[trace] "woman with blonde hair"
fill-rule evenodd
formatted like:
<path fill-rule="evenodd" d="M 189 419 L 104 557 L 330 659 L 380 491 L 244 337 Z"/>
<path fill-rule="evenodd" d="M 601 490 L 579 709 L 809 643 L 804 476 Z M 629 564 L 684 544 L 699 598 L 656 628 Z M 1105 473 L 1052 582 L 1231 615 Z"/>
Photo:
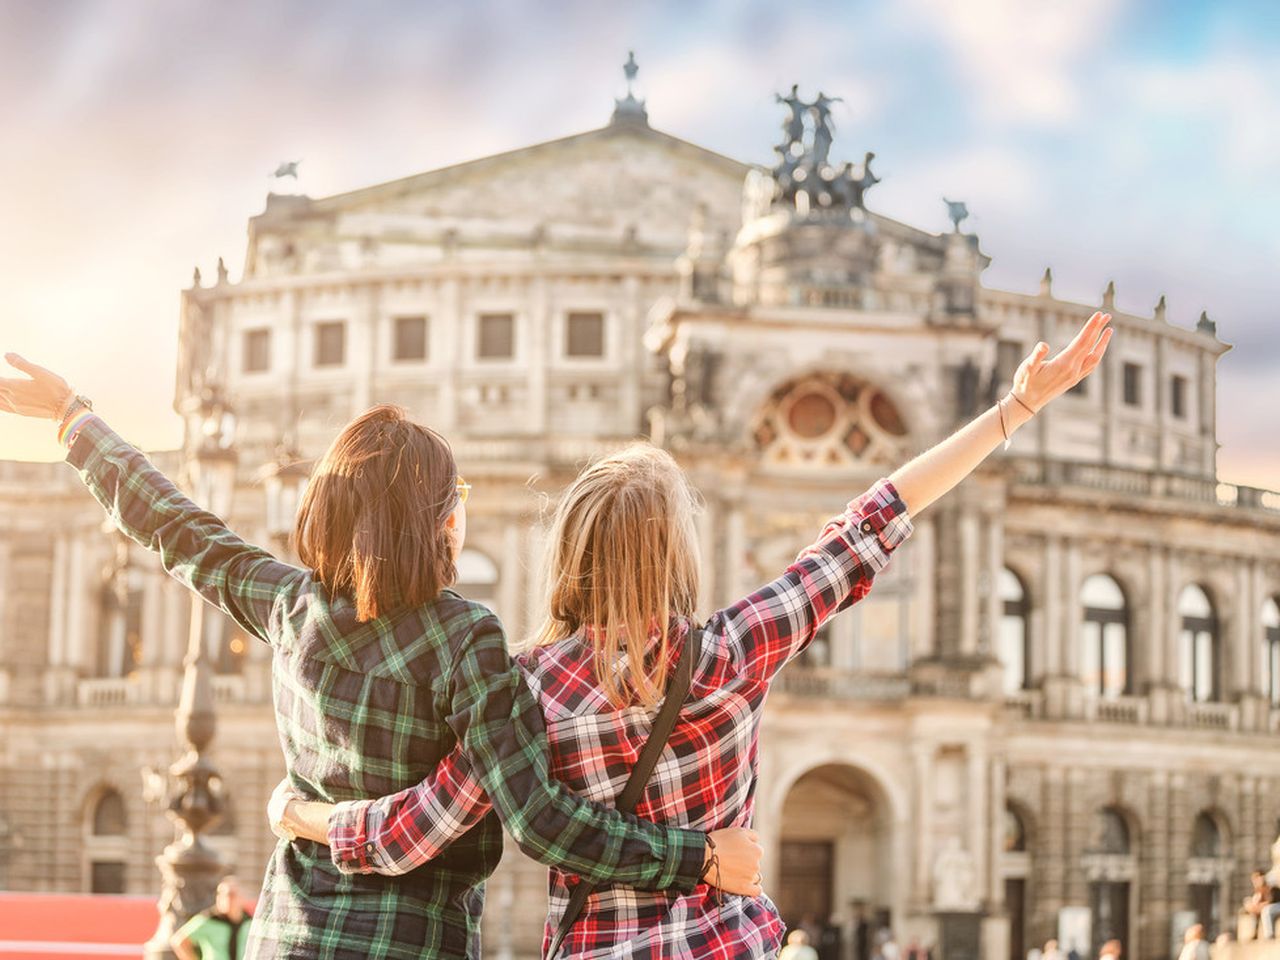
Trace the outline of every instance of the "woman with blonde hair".
<path fill-rule="evenodd" d="M 750 824 L 756 787 L 759 722 L 767 692 L 779 669 L 803 650 L 826 619 L 863 597 L 912 527 L 910 518 L 952 488 L 1044 405 L 1095 370 L 1111 340 L 1107 314 L 1094 314 L 1067 348 L 1051 360 L 1043 342 L 1021 363 L 1009 394 L 974 421 L 854 499 L 777 579 L 710 617 L 701 628 L 694 617 L 700 570 L 693 490 L 671 455 L 642 443 L 588 465 L 559 500 L 549 539 L 547 617 L 521 661 L 546 718 L 556 776 L 584 796 L 615 802 L 653 725 L 674 665 L 689 642 L 699 650 L 686 700 L 635 812 L 652 820 L 698 828 Z M 719 897 L 711 891 L 655 892 L 617 884 L 591 893 L 575 923 L 561 924 L 577 880 L 561 869 L 552 869 L 544 947 L 563 931 L 567 956 L 705 958 L 771 957 L 779 949 L 783 924 L 768 897 Z M 441 855 L 489 810 L 488 801 L 465 756 L 455 752 L 423 784 L 377 800 L 333 805 L 293 801 L 283 792 L 276 807 L 290 830 L 333 847 L 333 859 L 347 871 L 402 874 Z"/>

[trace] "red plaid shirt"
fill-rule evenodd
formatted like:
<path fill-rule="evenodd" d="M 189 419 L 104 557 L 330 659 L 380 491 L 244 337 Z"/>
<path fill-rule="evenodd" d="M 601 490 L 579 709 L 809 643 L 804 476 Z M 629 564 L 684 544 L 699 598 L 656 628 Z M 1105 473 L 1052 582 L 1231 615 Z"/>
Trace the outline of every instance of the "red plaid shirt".
<path fill-rule="evenodd" d="M 640 818 L 706 831 L 751 823 L 757 775 L 758 731 L 768 687 L 779 669 L 804 649 L 827 618 L 865 596 L 895 548 L 911 533 L 912 524 L 894 487 L 883 479 L 826 525 L 819 538 L 776 580 L 710 618 L 687 701 L 636 811 Z M 567 955 L 638 958 L 765 957 L 779 949 L 783 925 L 769 898 L 721 897 L 704 884 L 691 893 L 641 891 L 627 886 L 602 887 L 592 894 L 564 944 Z M 577 793 L 611 804 L 625 784 L 658 712 L 637 706 L 620 708 L 609 702 L 594 678 L 592 647 L 577 636 L 528 653 L 521 662 L 545 715 L 555 776 Z M 345 872 L 401 874 L 428 862 L 490 811 L 489 801 L 461 753 L 455 751 L 421 784 L 384 798 L 338 804 L 328 828 L 334 862 Z M 556 930 L 576 878 L 552 868 L 546 939 Z M 672 655 L 677 657 L 690 625 L 679 622 Z"/>

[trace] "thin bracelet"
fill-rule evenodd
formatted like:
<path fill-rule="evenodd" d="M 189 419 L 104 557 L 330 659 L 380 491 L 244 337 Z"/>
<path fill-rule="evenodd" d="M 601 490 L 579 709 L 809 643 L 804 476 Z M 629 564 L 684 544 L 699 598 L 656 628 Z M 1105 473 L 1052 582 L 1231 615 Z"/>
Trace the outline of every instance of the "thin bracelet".
<path fill-rule="evenodd" d="M 1008 449 L 1011 443 L 1011 439 L 1006 426 L 1004 410 L 1004 397 L 997 401 L 996 405 L 998 413 L 999 422 L 1004 440 L 1004 449 Z"/>
<path fill-rule="evenodd" d="M 1007 395 L 1024 408 L 1027 412 L 1033 416 L 1035 416 L 1037 412 L 1017 396 L 1016 393 L 1011 390 Z"/>

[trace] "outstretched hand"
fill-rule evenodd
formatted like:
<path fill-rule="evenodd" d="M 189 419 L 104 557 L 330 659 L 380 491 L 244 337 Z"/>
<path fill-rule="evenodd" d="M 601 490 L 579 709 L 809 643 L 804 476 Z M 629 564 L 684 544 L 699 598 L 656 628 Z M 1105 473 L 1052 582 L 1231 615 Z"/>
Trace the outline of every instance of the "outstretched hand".
<path fill-rule="evenodd" d="M 18 354 L 10 352 L 4 355 L 9 364 L 28 376 L 17 378 L 0 378 L 0 412 L 6 412 L 28 417 L 60 420 L 74 395 L 74 391 L 63 378 L 49 370 L 26 360 Z"/>
<path fill-rule="evenodd" d="M 1108 326 L 1112 315 L 1098 312 L 1092 315 L 1068 346 L 1051 359 L 1047 359 L 1051 348 L 1041 340 L 1019 367 L 1014 376 L 1012 394 L 1032 410 L 1037 412 L 1047 403 L 1077 384 L 1095 370 L 1104 355 L 1114 330 Z"/>

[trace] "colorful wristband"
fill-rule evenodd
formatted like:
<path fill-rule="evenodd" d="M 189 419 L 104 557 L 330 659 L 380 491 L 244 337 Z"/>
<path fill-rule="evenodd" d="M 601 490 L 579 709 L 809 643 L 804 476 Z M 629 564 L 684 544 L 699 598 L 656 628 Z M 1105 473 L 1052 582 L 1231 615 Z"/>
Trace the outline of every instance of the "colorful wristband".
<path fill-rule="evenodd" d="M 80 429 L 91 419 L 95 416 L 91 410 L 86 408 L 77 412 L 62 424 L 58 433 L 58 442 L 69 448 L 73 442 Z"/>

